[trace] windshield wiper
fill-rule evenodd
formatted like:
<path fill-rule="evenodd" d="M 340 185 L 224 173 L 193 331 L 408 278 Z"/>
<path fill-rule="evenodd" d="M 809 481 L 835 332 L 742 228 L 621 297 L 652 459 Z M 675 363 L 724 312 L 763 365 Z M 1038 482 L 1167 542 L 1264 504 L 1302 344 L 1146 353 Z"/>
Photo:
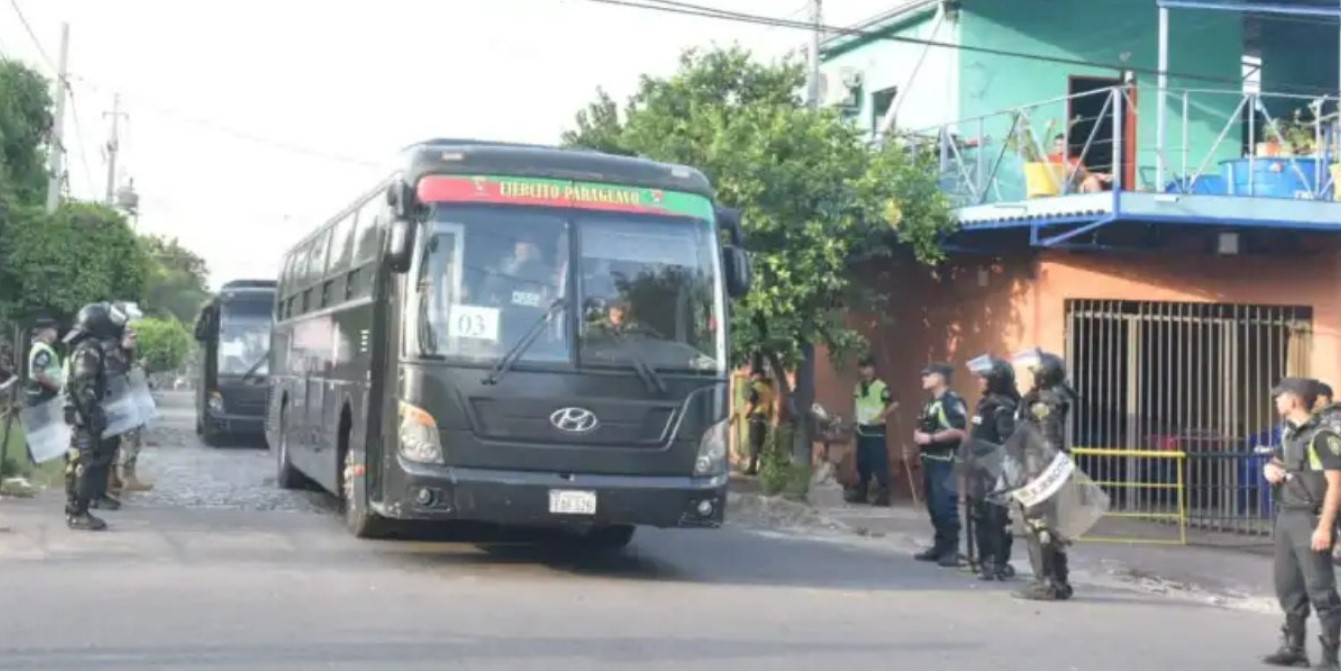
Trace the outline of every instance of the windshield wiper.
<path fill-rule="evenodd" d="M 427 356 L 436 356 L 438 349 L 438 342 L 431 322 L 429 318 L 429 299 L 427 290 L 420 290 L 417 308 L 417 331 L 416 335 L 419 345 L 420 353 Z"/>
<path fill-rule="evenodd" d="M 663 379 L 658 375 L 656 371 L 637 350 L 623 333 L 613 330 L 610 334 L 612 339 L 624 355 L 628 358 L 633 369 L 648 387 L 659 395 L 664 395 L 667 389 Z"/>
<path fill-rule="evenodd" d="M 511 348 L 504 355 L 490 372 L 483 380 L 484 385 L 496 385 L 515 363 L 538 338 L 552 317 L 567 305 L 567 298 L 560 297 L 554 300 L 538 320 L 534 322 L 522 338 Z"/>
<path fill-rule="evenodd" d="M 241 377 L 242 381 L 246 381 L 253 378 L 254 375 L 261 365 L 268 360 L 269 350 L 267 350 L 255 363 L 251 365 L 245 373 Z"/>

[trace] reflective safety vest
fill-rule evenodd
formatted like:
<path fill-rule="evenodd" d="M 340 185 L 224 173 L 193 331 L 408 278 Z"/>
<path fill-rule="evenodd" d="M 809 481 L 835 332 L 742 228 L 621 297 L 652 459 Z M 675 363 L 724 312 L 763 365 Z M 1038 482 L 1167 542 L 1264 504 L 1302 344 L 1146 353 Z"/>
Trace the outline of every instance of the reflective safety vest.
<path fill-rule="evenodd" d="M 854 392 L 856 420 L 859 425 L 883 428 L 883 423 L 880 418 L 887 405 L 883 399 L 887 388 L 884 382 L 877 379 L 866 385 L 865 394 L 863 394 L 862 383 L 857 384 Z"/>
<path fill-rule="evenodd" d="M 30 397 L 34 400 L 45 400 L 53 397 L 59 393 L 59 386 L 63 386 L 64 376 L 61 362 L 59 357 L 53 348 L 45 342 L 38 341 L 34 342 L 29 354 L 28 365 L 28 376 L 31 381 L 29 388 Z M 39 374 L 44 375 L 57 381 L 58 389 L 52 390 L 40 384 L 37 380 Z M 37 361 L 41 353 L 47 354 L 47 364 L 39 369 Z"/>

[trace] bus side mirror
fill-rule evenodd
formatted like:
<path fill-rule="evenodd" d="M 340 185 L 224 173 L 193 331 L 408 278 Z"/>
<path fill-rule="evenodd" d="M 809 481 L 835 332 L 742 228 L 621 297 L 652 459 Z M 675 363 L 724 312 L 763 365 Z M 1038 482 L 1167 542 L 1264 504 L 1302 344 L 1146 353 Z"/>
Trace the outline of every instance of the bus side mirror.
<path fill-rule="evenodd" d="M 411 222 L 402 218 L 397 218 L 390 224 L 387 254 L 387 260 L 393 273 L 402 274 L 409 271 L 411 263 L 414 240 L 414 228 Z"/>
<path fill-rule="evenodd" d="M 743 238 L 742 215 L 741 210 L 733 208 L 717 207 L 715 210 L 715 215 L 720 229 L 727 231 L 731 245 L 737 247 L 743 246 Z"/>
<path fill-rule="evenodd" d="M 727 293 L 731 298 L 740 298 L 748 293 L 752 285 L 752 265 L 750 257 L 744 249 L 733 245 L 724 247 L 722 251 Z"/>

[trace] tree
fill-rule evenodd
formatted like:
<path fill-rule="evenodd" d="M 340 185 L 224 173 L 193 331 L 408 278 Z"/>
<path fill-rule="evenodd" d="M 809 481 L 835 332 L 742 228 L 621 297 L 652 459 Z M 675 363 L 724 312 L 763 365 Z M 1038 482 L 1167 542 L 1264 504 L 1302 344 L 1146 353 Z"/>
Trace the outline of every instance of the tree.
<path fill-rule="evenodd" d="M 152 373 L 176 370 L 186 362 L 192 347 L 192 340 L 183 323 L 174 317 L 169 316 L 165 318 L 148 317 L 136 322 L 134 326 L 139 354 L 148 372 Z"/>
<path fill-rule="evenodd" d="M 44 160 L 46 144 L 53 124 L 52 105 L 48 82 L 37 72 L 17 62 L 0 60 L 0 195 L 13 207 L 15 203 L 32 205 L 45 202 L 48 176 Z"/>
<path fill-rule="evenodd" d="M 85 303 L 102 300 L 142 300 L 148 272 L 148 260 L 123 215 L 100 204 L 64 202 L 51 217 L 32 206 L 14 212 L 6 232 L 7 253 L 0 267 L 0 314 L 13 319 L 25 320 L 43 314 L 69 320 Z"/>
<path fill-rule="evenodd" d="M 891 142 L 879 148 L 868 147 L 863 132 L 831 110 L 809 110 L 798 97 L 806 76 L 798 62 L 756 63 L 744 49 L 732 48 L 685 52 L 677 73 L 668 78 L 643 77 L 640 86 L 622 110 L 605 92 L 577 115 L 575 129 L 563 134 L 564 144 L 691 165 L 703 171 L 715 185 L 721 203 L 744 209 L 745 243 L 755 262 L 755 284 L 750 293 L 733 306 L 733 356 L 737 365 L 758 356 L 774 361 L 775 370 L 796 365 L 805 344 L 824 344 L 835 357 L 866 347 L 864 338 L 847 324 L 845 315 L 853 310 L 878 311 L 882 295 L 853 281 L 852 263 L 901 250 L 926 264 L 944 258 L 939 242 L 955 225 L 947 199 L 938 188 L 936 167 L 930 156 Z"/>
<path fill-rule="evenodd" d="M 200 256 L 180 245 L 177 239 L 160 236 L 142 236 L 139 241 L 149 260 L 149 273 L 143 306 L 146 313 L 159 316 L 172 316 L 184 323 L 190 322 L 209 295 L 207 286 L 208 272 L 207 264 Z"/>

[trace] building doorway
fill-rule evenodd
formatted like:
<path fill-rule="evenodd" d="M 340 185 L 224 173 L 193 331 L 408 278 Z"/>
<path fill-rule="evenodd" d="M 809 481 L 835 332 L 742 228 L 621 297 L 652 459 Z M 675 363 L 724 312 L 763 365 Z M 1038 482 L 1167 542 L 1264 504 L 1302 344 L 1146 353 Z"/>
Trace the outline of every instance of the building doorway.
<path fill-rule="evenodd" d="M 1070 76 L 1068 84 L 1067 118 L 1070 124 L 1067 134 L 1067 156 L 1079 159 L 1090 172 L 1115 176 L 1121 173 L 1123 188 L 1132 188 L 1135 175 L 1135 159 L 1136 117 L 1134 108 L 1136 91 L 1134 87 L 1127 87 L 1125 96 L 1113 96 L 1109 91 L 1124 84 L 1123 79 L 1085 76 Z M 1119 151 L 1114 120 L 1114 104 L 1122 118 L 1121 146 Z"/>

